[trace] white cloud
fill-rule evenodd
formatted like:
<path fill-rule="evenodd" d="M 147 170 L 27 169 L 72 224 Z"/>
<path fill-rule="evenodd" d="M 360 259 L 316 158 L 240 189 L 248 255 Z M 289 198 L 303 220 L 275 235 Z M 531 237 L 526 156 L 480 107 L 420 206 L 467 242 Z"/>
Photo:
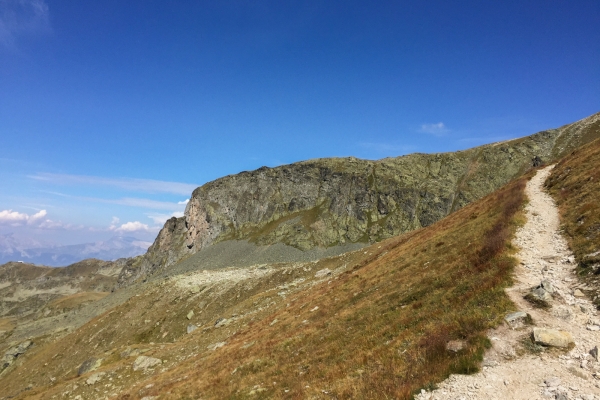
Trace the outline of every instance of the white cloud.
<path fill-rule="evenodd" d="M 17 227 L 26 225 L 33 228 L 46 229 L 66 229 L 73 230 L 82 229 L 82 227 L 69 224 L 66 225 L 59 221 L 55 221 L 45 218 L 47 214 L 47 210 L 41 210 L 36 213 L 31 215 L 10 210 L 0 211 L 0 225 L 7 225 Z"/>
<path fill-rule="evenodd" d="M 38 222 L 44 218 L 46 216 L 47 212 L 46 210 L 40 210 L 40 211 L 30 216 L 29 217 L 27 221 L 28 224 L 34 224 Z"/>
<path fill-rule="evenodd" d="M 187 199 L 183 201 L 179 201 L 177 204 L 183 205 L 187 205 L 189 203 L 189 199 Z"/>
<path fill-rule="evenodd" d="M 421 125 L 420 132 L 434 135 L 435 136 L 442 136 L 448 132 L 449 131 L 443 122 L 441 122 L 437 123 L 425 124 Z"/>
<path fill-rule="evenodd" d="M 22 36 L 42 33 L 50 30 L 49 14 L 49 10 L 48 6 L 44 0 L 0 0 L 0 45 L 6 48 L 13 48 L 17 39 Z"/>
<path fill-rule="evenodd" d="M 45 229 L 61 229 L 76 230 L 84 228 L 81 226 L 66 225 L 61 222 L 53 221 L 49 219 L 45 219 L 47 220 L 43 221 L 37 225 L 38 228 Z"/>
<path fill-rule="evenodd" d="M 158 232 L 160 229 L 160 227 L 151 227 L 138 221 L 130 221 L 132 222 L 127 222 L 118 227 L 112 225 L 109 229 L 113 231 L 122 233 L 145 232 Z"/>
<path fill-rule="evenodd" d="M 198 185 L 193 184 L 146 179 L 124 178 L 107 178 L 103 177 L 79 175 L 44 173 L 37 173 L 39 174 L 29 176 L 28 178 L 60 184 L 86 185 L 95 186 L 112 186 L 134 192 L 159 193 L 168 193 L 182 195 L 190 195 Z"/>
<path fill-rule="evenodd" d="M 22 223 L 26 223 L 29 218 L 29 215 L 10 210 L 4 210 L 0 212 L 0 224 L 7 224 L 15 226 L 21 225 Z"/>

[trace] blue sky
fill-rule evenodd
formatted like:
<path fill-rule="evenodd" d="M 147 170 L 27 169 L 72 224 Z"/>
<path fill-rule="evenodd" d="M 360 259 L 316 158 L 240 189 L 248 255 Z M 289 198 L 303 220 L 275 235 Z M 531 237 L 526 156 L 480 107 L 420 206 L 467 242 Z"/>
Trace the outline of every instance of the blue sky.
<path fill-rule="evenodd" d="M 167 216 L 180 215 L 193 188 L 224 175 L 318 157 L 349 156 L 372 159 L 415 152 L 445 152 L 521 136 L 569 123 L 600 111 L 600 3 L 596 1 L 378 1 L 177 1 L 105 1 L 0 0 L 0 231 L 66 244 L 105 239 L 119 232 L 151 240 Z"/>

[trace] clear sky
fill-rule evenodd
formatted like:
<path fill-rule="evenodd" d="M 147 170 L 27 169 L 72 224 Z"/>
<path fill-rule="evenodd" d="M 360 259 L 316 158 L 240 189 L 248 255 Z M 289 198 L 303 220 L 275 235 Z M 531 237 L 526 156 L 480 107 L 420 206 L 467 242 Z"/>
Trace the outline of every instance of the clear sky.
<path fill-rule="evenodd" d="M 119 232 L 150 240 L 168 216 L 180 214 L 194 187 L 227 174 L 318 157 L 349 156 L 372 159 L 415 152 L 445 152 L 531 134 L 544 129 L 561 126 L 600 111 L 600 4 L 599 0 L 561 1 L 283 1 L 23 0 L 0 0 L 0 234 L 8 232 L 65 244 L 104 239 Z"/>

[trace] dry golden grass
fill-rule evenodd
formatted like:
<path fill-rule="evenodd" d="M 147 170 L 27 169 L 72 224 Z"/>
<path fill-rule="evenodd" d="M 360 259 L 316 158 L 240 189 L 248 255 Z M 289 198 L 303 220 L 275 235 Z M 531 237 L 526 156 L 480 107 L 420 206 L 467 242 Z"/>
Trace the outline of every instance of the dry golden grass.
<path fill-rule="evenodd" d="M 78 293 L 61 297 L 52 301 L 47 306 L 52 309 L 70 310 L 80 306 L 87 303 L 99 300 L 107 296 L 110 292 L 82 292 Z"/>
<path fill-rule="evenodd" d="M 470 373 L 476 371 L 488 342 L 485 334 L 488 329 L 497 325 L 512 306 L 503 289 L 509 284 L 514 261 L 509 240 L 519 222 L 525 179 L 521 179 L 493 194 L 460 210 L 432 226 L 370 246 L 360 251 L 307 264 L 312 269 L 282 265 L 250 287 L 241 281 L 218 294 L 218 287 L 205 289 L 199 294 L 179 289 L 171 284 L 152 284 L 128 301 L 97 317 L 79 329 L 57 341 L 37 341 L 34 349 L 23 357 L 23 366 L 8 372 L 0 382 L 0 390 L 17 398 L 46 399 L 72 397 L 95 398 L 100 388 L 108 393 L 120 393 L 122 399 L 137 399 L 148 396 L 177 399 L 236 399 L 254 392 L 254 398 L 409 398 L 421 387 L 431 387 L 451 373 Z M 130 371 L 133 359 L 120 355 L 125 349 L 134 347 L 148 350 L 143 354 L 163 359 L 163 365 L 148 374 Z M 87 375 L 77 378 L 77 366 L 90 357 L 103 358 L 101 372 L 107 373 L 101 386 L 86 386 Z M 335 269 L 345 267 L 345 272 L 313 285 L 315 271 L 324 268 Z M 301 290 L 291 290 L 286 298 L 279 296 L 277 287 L 302 278 L 308 284 Z M 240 315 L 238 320 L 223 328 L 213 328 L 216 318 Z M 467 347 L 457 353 L 446 351 L 448 340 L 463 340 Z M 202 327 L 190 335 L 185 335 L 185 327 L 191 321 Z M 207 346 L 219 342 L 228 342 L 216 351 L 207 351 Z M 185 315 L 194 307 L 198 315 L 189 322 Z M 112 389 L 104 389 L 110 376 Z M 197 304 L 206 302 L 201 314 Z"/>
<path fill-rule="evenodd" d="M 194 399 L 198 398 L 233 399 L 253 394 L 258 398 L 345 398 L 359 399 L 384 398 L 407 399 L 420 388 L 432 386 L 452 373 L 471 373 L 477 371 L 484 351 L 489 345 L 485 332 L 498 324 L 512 305 L 503 290 L 510 282 L 514 261 L 509 241 L 518 223 L 518 215 L 524 200 L 524 178 L 467 207 L 434 225 L 366 248 L 366 258 L 348 264 L 348 271 L 339 277 L 299 293 L 287 300 L 288 304 L 261 321 L 249 325 L 229 339 L 227 345 L 213 352 L 205 352 L 160 375 L 141 382 L 119 398 L 133 399 L 154 395 L 175 399 Z M 463 340 L 467 348 L 456 353 L 446 351 L 448 340 Z M 151 389 L 142 389 L 152 383 Z"/>
<path fill-rule="evenodd" d="M 552 195 L 557 202 L 561 215 L 562 228 L 579 265 L 579 272 L 582 276 L 586 276 L 596 287 L 596 291 L 600 286 L 599 276 L 600 272 L 600 254 L 591 255 L 600 251 L 600 138 L 589 144 L 578 149 L 558 163 L 547 180 L 546 185 Z M 597 301 L 596 305 L 600 305 Z"/>

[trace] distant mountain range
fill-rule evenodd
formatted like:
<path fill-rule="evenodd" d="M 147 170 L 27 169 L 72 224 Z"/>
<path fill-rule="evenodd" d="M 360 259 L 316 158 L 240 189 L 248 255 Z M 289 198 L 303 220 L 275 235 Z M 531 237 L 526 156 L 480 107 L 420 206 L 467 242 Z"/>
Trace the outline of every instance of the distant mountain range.
<path fill-rule="evenodd" d="M 19 261 L 50 266 L 66 266 L 85 259 L 94 258 L 108 261 L 126 257 L 133 257 L 144 253 L 152 243 L 140 240 L 133 237 L 116 236 L 104 241 L 63 246 L 31 240 L 17 238 L 10 234 L 0 235 L 0 264 L 12 261 Z"/>

